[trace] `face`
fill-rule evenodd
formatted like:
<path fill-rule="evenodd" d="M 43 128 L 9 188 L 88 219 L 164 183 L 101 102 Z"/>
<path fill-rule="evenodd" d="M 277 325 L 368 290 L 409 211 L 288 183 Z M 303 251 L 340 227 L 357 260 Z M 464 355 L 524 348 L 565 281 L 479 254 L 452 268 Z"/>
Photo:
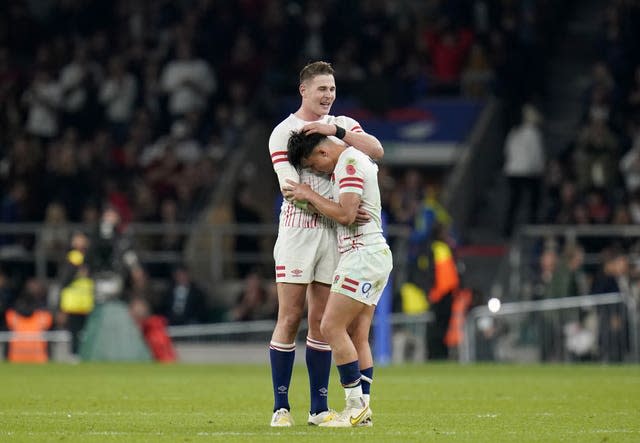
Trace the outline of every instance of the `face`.
<path fill-rule="evenodd" d="M 335 167 L 335 165 L 328 155 L 327 151 L 318 146 L 313 151 L 310 156 L 302 160 L 302 167 L 310 169 L 317 173 L 331 174 Z"/>
<path fill-rule="evenodd" d="M 300 92 L 302 96 L 302 107 L 318 116 L 323 116 L 329 114 L 332 105 L 336 97 L 336 90 L 335 81 L 333 75 L 318 75 L 304 82 L 300 86 Z"/>

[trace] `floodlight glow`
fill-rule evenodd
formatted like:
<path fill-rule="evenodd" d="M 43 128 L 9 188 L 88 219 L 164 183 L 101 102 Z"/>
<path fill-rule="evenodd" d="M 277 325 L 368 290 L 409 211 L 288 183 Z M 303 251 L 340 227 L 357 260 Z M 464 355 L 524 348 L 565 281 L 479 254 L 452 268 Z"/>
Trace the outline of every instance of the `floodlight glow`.
<path fill-rule="evenodd" d="M 500 300 L 497 298 L 491 298 L 488 302 L 487 306 L 490 311 L 494 313 L 498 312 L 500 310 L 501 304 Z"/>

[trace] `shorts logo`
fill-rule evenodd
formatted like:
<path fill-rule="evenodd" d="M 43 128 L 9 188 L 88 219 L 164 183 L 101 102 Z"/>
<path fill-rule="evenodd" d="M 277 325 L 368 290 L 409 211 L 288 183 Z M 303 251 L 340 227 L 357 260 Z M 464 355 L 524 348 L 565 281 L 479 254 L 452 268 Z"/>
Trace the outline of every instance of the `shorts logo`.
<path fill-rule="evenodd" d="M 372 284 L 368 282 L 367 282 L 362 285 L 362 290 L 363 294 L 367 294 L 370 290 L 372 288 Z"/>
<path fill-rule="evenodd" d="M 302 275 L 303 271 L 300 269 L 295 269 L 291 271 L 291 274 L 295 277 L 300 277 Z"/>
<path fill-rule="evenodd" d="M 334 277 L 334 279 L 333 283 L 335 284 L 339 281 L 340 277 L 340 276 L 336 274 Z"/>
<path fill-rule="evenodd" d="M 342 286 L 341 284 L 341 288 L 349 291 L 355 293 L 357 290 L 359 286 L 359 281 L 351 279 L 347 277 L 345 277 Z"/>

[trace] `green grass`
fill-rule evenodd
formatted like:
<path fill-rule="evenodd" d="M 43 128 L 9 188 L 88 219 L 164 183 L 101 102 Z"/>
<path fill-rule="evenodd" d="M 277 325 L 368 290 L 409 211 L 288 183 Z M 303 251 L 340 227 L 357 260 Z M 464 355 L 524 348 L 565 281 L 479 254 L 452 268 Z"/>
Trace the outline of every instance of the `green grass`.
<path fill-rule="evenodd" d="M 589 365 L 545 366 L 428 364 L 376 369 L 373 391 L 374 428 L 332 429 L 307 427 L 308 385 L 304 366 L 296 366 L 290 395 L 296 426 L 288 429 L 273 429 L 268 426 L 272 406 L 270 374 L 268 366 L 214 365 L 97 364 L 27 366 L 0 364 L 0 442 L 201 442 L 306 441 L 329 442 L 359 441 L 374 442 L 480 442 L 513 441 L 632 442 L 640 442 L 640 366 L 607 366 Z M 329 404 L 338 409 L 343 407 L 343 395 L 333 372 Z"/>

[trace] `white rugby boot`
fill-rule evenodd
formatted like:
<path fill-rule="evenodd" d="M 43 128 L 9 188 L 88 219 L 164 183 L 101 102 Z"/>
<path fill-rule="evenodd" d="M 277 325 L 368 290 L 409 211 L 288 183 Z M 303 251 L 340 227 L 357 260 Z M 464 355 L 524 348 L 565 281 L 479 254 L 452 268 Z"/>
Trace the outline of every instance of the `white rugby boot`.
<path fill-rule="evenodd" d="M 284 408 L 280 408 L 274 412 L 271 420 L 270 427 L 290 427 L 294 425 L 294 422 L 292 417 L 290 411 Z"/>

